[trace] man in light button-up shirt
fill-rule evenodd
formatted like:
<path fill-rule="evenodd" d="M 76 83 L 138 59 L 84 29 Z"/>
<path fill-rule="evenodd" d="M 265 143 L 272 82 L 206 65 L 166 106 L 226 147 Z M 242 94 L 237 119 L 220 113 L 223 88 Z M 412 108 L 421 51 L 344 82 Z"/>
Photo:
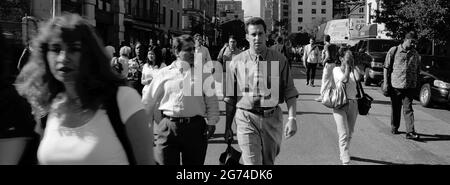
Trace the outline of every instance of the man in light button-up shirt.
<path fill-rule="evenodd" d="M 174 44 L 177 54 L 177 60 L 170 65 L 162 69 L 159 76 L 155 77 L 151 83 L 147 94 L 143 94 L 143 102 L 148 113 L 153 113 L 153 109 L 158 109 L 162 112 L 163 118 L 155 127 L 157 138 L 155 150 L 155 159 L 159 164 L 166 165 L 180 165 L 180 153 L 182 154 L 182 165 L 202 165 L 205 159 L 207 147 L 207 131 L 215 130 L 215 125 L 219 120 L 219 114 L 218 99 L 214 93 L 208 93 L 203 87 L 203 81 L 211 74 L 203 74 L 201 62 L 196 61 L 194 66 L 194 42 L 191 36 L 184 35 L 175 39 Z M 205 122 L 205 116 L 208 121 Z"/>
<path fill-rule="evenodd" d="M 286 138 L 292 137 L 297 132 L 296 113 L 296 104 L 298 93 L 294 85 L 289 64 L 286 58 L 280 53 L 266 47 L 266 26 L 264 22 L 261 18 L 251 18 L 246 24 L 247 39 L 251 48 L 234 57 L 227 72 L 227 77 L 226 96 L 224 100 L 227 105 L 227 131 L 225 135 L 225 139 L 232 137 L 231 124 L 234 119 L 237 126 L 237 138 L 242 154 L 242 159 L 245 165 L 273 165 L 280 150 L 281 142 L 283 134 Z M 289 116 L 283 132 L 283 117 L 281 109 L 278 105 L 285 102 L 287 103 Z M 264 63 L 267 67 L 265 71 Z M 262 80 L 265 78 L 271 80 Z"/>

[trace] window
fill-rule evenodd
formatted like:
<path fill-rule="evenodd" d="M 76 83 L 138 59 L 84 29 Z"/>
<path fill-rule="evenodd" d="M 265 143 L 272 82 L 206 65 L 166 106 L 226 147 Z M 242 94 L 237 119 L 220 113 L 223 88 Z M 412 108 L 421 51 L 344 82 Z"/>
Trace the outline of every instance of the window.
<path fill-rule="evenodd" d="M 195 5 L 194 0 L 188 0 L 187 7 L 190 8 L 194 8 Z"/>
<path fill-rule="evenodd" d="M 326 5 L 326 0 L 322 0 L 321 5 Z"/>
<path fill-rule="evenodd" d="M 298 31 L 302 31 L 303 30 L 302 26 L 298 26 Z"/>
<path fill-rule="evenodd" d="M 166 19 L 166 7 L 163 7 L 163 13 L 162 20 L 162 24 L 165 25 Z"/>
<path fill-rule="evenodd" d="M 321 9 L 321 13 L 324 14 L 326 14 L 326 9 Z"/>
<path fill-rule="evenodd" d="M 131 11 L 130 0 L 124 0 L 125 8 L 125 14 L 131 14 Z"/>
<path fill-rule="evenodd" d="M 311 12 L 312 14 L 316 14 L 316 9 L 312 9 Z"/>
<path fill-rule="evenodd" d="M 313 0 L 312 3 L 312 5 L 316 5 L 316 3 L 317 5 L 316 0 Z"/>
<path fill-rule="evenodd" d="M 298 14 L 303 14 L 303 9 L 298 9 Z"/>
<path fill-rule="evenodd" d="M 299 0 L 298 3 L 298 5 L 303 5 L 303 0 Z"/>
<path fill-rule="evenodd" d="M 111 0 L 105 0 L 105 8 L 107 12 L 110 12 L 111 10 Z"/>
<path fill-rule="evenodd" d="M 288 15 L 289 17 L 289 13 L 287 12 L 283 12 L 283 16 L 287 17 Z"/>
<path fill-rule="evenodd" d="M 173 10 L 170 10 L 170 27 L 173 27 L 173 12 L 174 14 Z"/>
<path fill-rule="evenodd" d="M 359 11 L 359 13 L 364 13 L 364 8 L 360 8 Z"/>
<path fill-rule="evenodd" d="M 320 22 L 325 23 L 326 21 L 326 17 L 322 17 L 322 21 Z"/>
<path fill-rule="evenodd" d="M 180 28 L 180 18 L 181 20 L 180 16 L 180 12 L 178 12 L 177 15 L 177 28 Z"/>
<path fill-rule="evenodd" d="M 298 17 L 298 22 L 301 23 L 303 22 L 303 18 L 302 17 Z"/>
<path fill-rule="evenodd" d="M 285 10 L 289 10 L 289 5 L 283 5 L 283 9 Z"/>
<path fill-rule="evenodd" d="M 145 5 L 144 7 L 144 2 L 145 1 L 141 0 L 139 1 L 138 2 L 138 6 L 137 4 L 138 8 L 137 6 L 138 12 L 138 16 L 143 17 L 144 13 L 144 9 Z"/>
<path fill-rule="evenodd" d="M 316 17 L 312 17 L 312 21 L 313 23 L 316 19 Z"/>

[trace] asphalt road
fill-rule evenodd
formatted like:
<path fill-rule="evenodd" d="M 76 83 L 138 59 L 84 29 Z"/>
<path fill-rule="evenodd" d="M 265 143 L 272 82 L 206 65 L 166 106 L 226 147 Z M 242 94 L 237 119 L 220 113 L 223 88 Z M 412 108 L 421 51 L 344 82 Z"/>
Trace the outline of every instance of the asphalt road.
<path fill-rule="evenodd" d="M 358 116 L 350 149 L 353 165 L 385 165 L 408 164 L 450 164 L 450 111 L 444 107 L 423 108 L 418 101 L 414 101 L 415 126 L 416 130 L 421 136 L 421 140 L 415 141 L 405 139 L 403 117 L 401 121 L 400 135 L 391 135 L 390 130 L 390 100 L 381 94 L 377 86 L 364 87 L 366 92 L 375 99 L 372 108 L 368 116 Z M 295 136 L 282 142 L 281 153 L 277 156 L 276 165 L 340 165 L 336 126 L 330 110 L 314 99 L 319 95 L 321 72 L 319 68 L 316 75 L 316 87 L 305 87 L 305 69 L 298 66 L 293 66 L 295 85 L 300 93 L 297 103 L 297 122 L 299 130 Z M 226 148 L 223 136 L 226 117 L 222 116 L 217 128 L 215 136 L 210 140 L 205 164 L 218 166 L 220 153 L 224 152 Z M 281 105 L 284 112 L 284 122 L 287 121 L 286 105 Z M 220 108 L 224 111 L 224 106 L 221 102 Z M 235 148 L 239 150 L 238 144 L 233 144 Z"/>

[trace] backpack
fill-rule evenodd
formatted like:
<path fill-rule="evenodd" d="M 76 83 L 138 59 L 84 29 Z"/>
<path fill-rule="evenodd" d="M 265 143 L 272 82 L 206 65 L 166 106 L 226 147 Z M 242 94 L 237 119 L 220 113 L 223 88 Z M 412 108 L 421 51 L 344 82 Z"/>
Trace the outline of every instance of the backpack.
<path fill-rule="evenodd" d="M 126 153 L 129 163 L 129 165 L 136 165 L 136 162 L 129 138 L 127 135 L 125 125 L 122 121 L 120 115 L 120 113 L 117 101 L 117 95 L 119 86 L 114 89 L 115 94 L 114 92 L 110 98 L 106 101 L 105 106 L 108 117 L 115 132 Z"/>
<path fill-rule="evenodd" d="M 393 70 L 393 65 L 395 61 L 395 56 L 397 52 L 398 48 L 398 46 L 395 46 L 395 48 L 393 52 L 390 56 L 392 58 L 388 59 L 390 60 L 390 63 L 387 69 L 387 78 L 386 80 L 389 85 L 391 82 L 391 74 Z M 386 86 L 388 87 L 383 87 L 383 85 L 382 84 L 381 89 L 382 91 L 384 96 L 388 97 L 393 93 L 393 89 L 391 85 Z"/>
<path fill-rule="evenodd" d="M 308 52 L 307 61 L 309 63 L 318 63 L 315 61 L 318 61 L 317 56 L 318 58 L 318 52 L 317 54 L 315 48 L 317 47 L 313 47 L 309 53 Z"/>

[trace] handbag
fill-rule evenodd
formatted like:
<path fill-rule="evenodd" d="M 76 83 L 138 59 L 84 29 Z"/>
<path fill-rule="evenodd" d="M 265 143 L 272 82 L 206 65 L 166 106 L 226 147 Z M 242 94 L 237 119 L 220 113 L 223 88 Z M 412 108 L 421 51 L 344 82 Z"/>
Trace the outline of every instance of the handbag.
<path fill-rule="evenodd" d="M 360 81 L 357 81 L 357 97 L 359 97 L 357 101 L 358 105 L 358 110 L 360 115 L 367 115 L 371 107 L 372 102 L 374 99 L 365 93 Z"/>
<path fill-rule="evenodd" d="M 227 139 L 227 145 L 228 145 L 225 151 L 220 155 L 219 159 L 220 165 L 237 166 L 241 165 L 239 162 L 239 161 L 241 157 L 241 152 L 238 151 L 233 147 L 231 145 L 233 141 L 233 140 L 232 136 L 230 139 Z"/>
<path fill-rule="evenodd" d="M 322 102 L 323 105 L 329 108 L 338 109 L 348 104 L 348 99 L 346 93 L 346 84 L 340 81 L 336 84 L 332 78 L 325 88 L 322 95 L 323 95 Z M 332 77 L 333 79 L 333 75 L 329 75 Z"/>

